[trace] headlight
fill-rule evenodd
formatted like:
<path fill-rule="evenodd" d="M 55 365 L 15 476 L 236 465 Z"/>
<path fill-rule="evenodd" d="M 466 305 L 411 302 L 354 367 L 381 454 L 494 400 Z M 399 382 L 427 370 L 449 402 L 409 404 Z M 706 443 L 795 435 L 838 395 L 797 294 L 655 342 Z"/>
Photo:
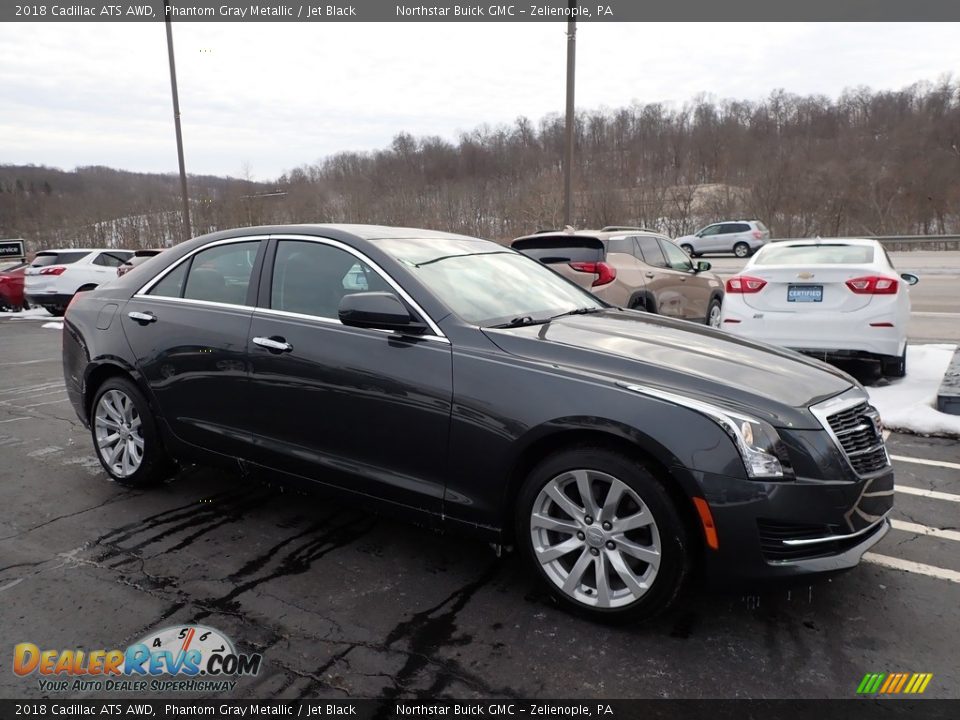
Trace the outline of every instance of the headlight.
<path fill-rule="evenodd" d="M 638 385 L 622 384 L 621 386 L 633 391 L 692 409 L 714 420 L 731 437 L 741 456 L 747 475 L 752 478 L 769 478 L 780 479 L 793 477 L 787 458 L 786 451 L 781 439 L 775 428 L 766 422 L 742 413 L 724 408 L 702 401 L 658 389 Z"/>

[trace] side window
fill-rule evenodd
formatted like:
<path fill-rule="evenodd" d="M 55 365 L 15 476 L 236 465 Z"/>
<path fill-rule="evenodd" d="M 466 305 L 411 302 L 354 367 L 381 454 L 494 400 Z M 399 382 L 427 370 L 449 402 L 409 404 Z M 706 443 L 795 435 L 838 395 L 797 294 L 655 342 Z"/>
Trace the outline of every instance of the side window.
<path fill-rule="evenodd" d="M 261 241 L 247 241 L 212 247 L 202 251 L 193 256 L 186 276 L 182 297 L 188 299 L 237 305 L 245 305 L 253 266 Z"/>
<path fill-rule="evenodd" d="M 130 253 L 122 253 L 102 252 L 93 260 L 93 264 L 101 266 L 116 268 L 128 259 Z"/>
<path fill-rule="evenodd" d="M 633 244 L 630 238 L 624 237 L 619 237 L 615 238 L 610 238 L 607 242 L 607 249 L 608 253 L 619 253 L 633 255 Z"/>
<path fill-rule="evenodd" d="M 277 247 L 271 292 L 271 309 L 332 319 L 337 319 L 340 301 L 346 295 L 370 291 L 393 291 L 382 277 L 351 254 L 339 248 L 317 242 L 288 240 L 280 240 Z"/>
<path fill-rule="evenodd" d="M 722 232 L 722 225 L 712 225 L 703 229 L 699 234 L 702 237 L 704 237 L 718 234 Z"/>
<path fill-rule="evenodd" d="M 182 297 L 184 282 L 190 262 L 183 262 L 151 288 L 147 295 L 163 297 L 173 297 L 177 298 Z"/>
<path fill-rule="evenodd" d="M 655 237 L 641 236 L 635 238 L 639 254 L 643 261 L 649 265 L 657 267 L 669 267 L 661 249 Z"/>
<path fill-rule="evenodd" d="M 750 230 L 749 225 L 742 223 L 724 223 L 722 233 L 725 234 L 732 234 L 746 232 Z"/>
<path fill-rule="evenodd" d="M 668 241 L 661 241 L 660 244 L 666 257 L 670 267 L 675 270 L 682 271 L 688 271 L 692 270 L 692 263 L 685 253 L 679 247 Z"/>

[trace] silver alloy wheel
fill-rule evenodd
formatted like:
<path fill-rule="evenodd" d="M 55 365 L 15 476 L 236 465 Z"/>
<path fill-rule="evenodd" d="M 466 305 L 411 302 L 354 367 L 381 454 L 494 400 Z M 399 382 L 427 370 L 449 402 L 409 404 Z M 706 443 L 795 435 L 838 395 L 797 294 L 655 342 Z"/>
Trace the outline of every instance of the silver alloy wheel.
<path fill-rule="evenodd" d="M 650 591 L 661 563 L 661 544 L 657 525 L 649 509 L 636 492 L 625 483 L 606 473 L 588 469 L 577 469 L 561 473 L 546 483 L 534 502 L 530 519 L 530 532 L 535 555 L 551 581 L 569 597 L 585 605 L 602 608 L 617 608 L 633 603 Z"/>
<path fill-rule="evenodd" d="M 750 249 L 748 245 L 744 243 L 737 243 L 734 248 L 734 254 L 739 258 L 743 258 L 749 256 Z"/>
<path fill-rule="evenodd" d="M 143 461 L 144 441 L 142 433 L 142 422 L 132 399 L 121 390 L 111 389 L 100 397 L 95 411 L 94 426 L 98 452 L 106 465 L 116 476 L 125 478 L 130 476 L 138 470 Z"/>
<path fill-rule="evenodd" d="M 718 305 L 712 304 L 709 311 L 708 325 L 715 328 L 719 328 L 720 326 L 721 307 Z"/>

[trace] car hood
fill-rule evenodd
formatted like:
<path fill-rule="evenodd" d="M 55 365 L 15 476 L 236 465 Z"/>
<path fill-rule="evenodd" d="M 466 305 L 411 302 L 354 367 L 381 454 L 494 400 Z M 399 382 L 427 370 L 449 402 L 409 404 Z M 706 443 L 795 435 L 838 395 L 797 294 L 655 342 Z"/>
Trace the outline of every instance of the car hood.
<path fill-rule="evenodd" d="M 678 245 L 685 241 L 690 241 L 700 239 L 695 235 L 684 235 L 686 236 L 679 237 L 673 240 L 674 243 Z"/>
<path fill-rule="evenodd" d="M 779 427 L 820 429 L 819 423 L 806 409 L 811 405 L 844 392 L 857 384 L 848 375 L 826 364 L 791 351 L 739 338 L 708 327 L 636 311 L 612 309 L 599 313 L 563 317 L 546 324 L 506 329 L 485 329 L 486 335 L 506 353 L 615 381 L 646 385 L 744 410 Z"/>

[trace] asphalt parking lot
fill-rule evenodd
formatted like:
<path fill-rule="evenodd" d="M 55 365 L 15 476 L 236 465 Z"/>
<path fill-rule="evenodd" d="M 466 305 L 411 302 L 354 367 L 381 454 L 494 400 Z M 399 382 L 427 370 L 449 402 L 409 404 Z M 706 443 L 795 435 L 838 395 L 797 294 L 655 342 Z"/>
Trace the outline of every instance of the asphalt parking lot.
<path fill-rule="evenodd" d="M 247 651 L 263 652 L 265 666 L 257 677 L 241 679 L 228 697 L 343 697 L 712 698 L 850 698 L 866 672 L 928 672 L 934 675 L 925 696 L 960 698 L 960 615 L 960 443 L 954 440 L 893 435 L 888 440 L 898 476 L 894 528 L 856 570 L 812 587 L 756 596 L 697 595 L 652 625 L 614 628 L 597 625 L 557 610 L 513 555 L 497 559 L 488 546 L 398 523 L 316 496 L 305 496 L 250 482 L 231 474 L 190 467 L 158 490 L 129 490 L 109 481 L 93 455 L 90 439 L 65 396 L 60 366 L 60 333 L 37 320 L 0 319 L 0 634 L 3 638 L 0 697 L 41 697 L 36 678 L 19 678 L 9 670 L 12 644 L 29 641 L 45 648 L 123 648 L 152 629 L 193 621 L 216 627 Z"/>

